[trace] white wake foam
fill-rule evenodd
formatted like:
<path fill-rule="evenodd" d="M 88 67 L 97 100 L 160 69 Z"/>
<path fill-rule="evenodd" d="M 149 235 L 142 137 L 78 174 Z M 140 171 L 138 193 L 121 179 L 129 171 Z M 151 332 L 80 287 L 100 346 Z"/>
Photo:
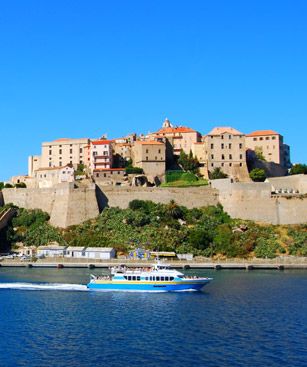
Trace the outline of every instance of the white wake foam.
<path fill-rule="evenodd" d="M 86 286 L 86 285 L 77 284 L 73 284 L 51 283 L 29 283 L 13 282 L 11 283 L 0 283 L 0 289 L 5 289 L 26 290 L 38 290 L 42 291 L 51 290 L 72 291 L 86 291 L 88 290 Z"/>

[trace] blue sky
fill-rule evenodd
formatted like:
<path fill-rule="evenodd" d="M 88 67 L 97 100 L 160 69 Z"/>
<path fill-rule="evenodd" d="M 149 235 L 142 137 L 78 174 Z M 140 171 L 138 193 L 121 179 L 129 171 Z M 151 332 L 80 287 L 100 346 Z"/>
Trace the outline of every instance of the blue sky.
<path fill-rule="evenodd" d="M 0 182 L 13 175 L 27 173 L 27 156 L 33 154 L 40 154 L 40 143 L 62 137 L 98 137 L 105 133 L 111 138 L 132 132 L 145 133 L 158 129 L 166 116 L 175 124 L 190 126 L 206 134 L 213 126 L 232 126 L 246 133 L 259 129 L 273 129 L 284 135 L 285 140 L 291 147 L 292 161 L 307 163 L 306 137 L 307 99 L 307 1 L 262 1 L 178 0 L 80 1 L 76 0 L 20 1 L 0 1 Z"/>

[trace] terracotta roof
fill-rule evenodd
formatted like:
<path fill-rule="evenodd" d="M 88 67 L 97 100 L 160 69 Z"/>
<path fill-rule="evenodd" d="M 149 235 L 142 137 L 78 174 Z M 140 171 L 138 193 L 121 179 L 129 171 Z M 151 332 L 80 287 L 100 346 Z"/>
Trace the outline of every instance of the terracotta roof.
<path fill-rule="evenodd" d="M 164 143 L 156 141 L 137 141 L 134 143 L 145 145 L 164 145 Z"/>
<path fill-rule="evenodd" d="M 106 145 L 111 143 L 113 141 L 111 140 L 94 140 L 96 141 L 91 141 L 91 144 L 96 145 Z"/>
<path fill-rule="evenodd" d="M 95 169 L 93 170 L 94 172 L 105 171 L 123 171 L 126 169 L 124 168 L 103 168 L 99 169 Z"/>
<path fill-rule="evenodd" d="M 246 135 L 246 136 L 251 137 L 255 136 L 259 136 L 276 135 L 281 135 L 275 131 L 271 130 L 258 130 Z"/>
<path fill-rule="evenodd" d="M 231 127 L 216 127 L 212 129 L 207 135 L 221 135 L 225 133 L 231 134 L 234 135 L 244 135 L 243 133 Z"/>
<path fill-rule="evenodd" d="M 188 127 L 182 126 L 178 126 L 180 127 L 169 127 L 163 128 L 159 130 L 154 134 L 169 133 L 186 133 L 195 132 L 197 131 L 193 129 Z"/>

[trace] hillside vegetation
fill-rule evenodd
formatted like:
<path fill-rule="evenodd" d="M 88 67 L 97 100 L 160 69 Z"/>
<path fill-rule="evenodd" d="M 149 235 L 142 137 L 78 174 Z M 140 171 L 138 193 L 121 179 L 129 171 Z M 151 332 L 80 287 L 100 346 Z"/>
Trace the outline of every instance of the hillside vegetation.
<path fill-rule="evenodd" d="M 62 230 L 54 228 L 48 224 L 49 215 L 39 210 L 32 210 L 18 209 L 18 213 L 6 233 L 8 243 L 12 246 L 18 242 L 22 242 L 26 245 L 45 245 L 53 241 L 66 245 L 81 246 L 114 247 L 118 251 L 125 253 L 131 249 L 140 246 L 151 250 L 172 251 L 179 253 L 193 253 L 194 255 L 228 257 L 247 257 L 273 258 L 279 255 L 286 255 L 307 256 L 307 224 L 298 226 L 278 226 L 258 224 L 250 221 L 236 220 L 230 218 L 220 205 L 197 209 L 189 209 L 177 205 L 173 200 L 168 204 L 157 204 L 150 201 L 133 200 L 130 204 L 128 209 L 110 208 L 103 211 L 96 219 Z"/>

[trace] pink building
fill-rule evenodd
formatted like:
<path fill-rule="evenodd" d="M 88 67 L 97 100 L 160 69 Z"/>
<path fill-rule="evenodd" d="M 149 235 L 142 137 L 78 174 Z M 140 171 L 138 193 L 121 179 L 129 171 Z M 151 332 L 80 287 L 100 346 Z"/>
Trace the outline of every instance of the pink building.
<path fill-rule="evenodd" d="M 112 145 L 112 141 L 110 140 L 93 140 L 95 141 L 91 141 L 90 148 L 90 167 L 91 171 L 102 169 L 107 169 L 112 168 L 113 158 Z"/>

